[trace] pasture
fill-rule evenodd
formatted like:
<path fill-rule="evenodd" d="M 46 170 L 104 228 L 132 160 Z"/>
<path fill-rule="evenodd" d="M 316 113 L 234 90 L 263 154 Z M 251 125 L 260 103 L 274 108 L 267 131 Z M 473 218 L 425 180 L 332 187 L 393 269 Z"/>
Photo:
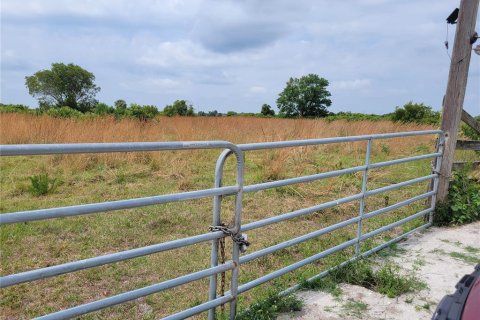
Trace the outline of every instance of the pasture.
<path fill-rule="evenodd" d="M 105 154 L 8 157 L 1 158 L 0 185 L 0 213 L 133 198 L 209 188 L 213 186 L 215 162 L 221 150 L 203 150 Z M 159 141 L 224 140 L 237 143 L 290 140 L 433 129 L 430 125 L 403 124 L 386 121 L 338 121 L 227 117 L 163 117 L 146 122 L 130 119 L 99 117 L 88 119 L 65 119 L 14 113 L 0 114 L 1 131 L 0 144 Z M 206 232 L 212 220 L 212 199 L 204 199 L 149 207 L 3 226 L 0 230 L 1 252 L 0 274 L 5 275 L 148 245 Z M 0 299 L 2 318 L 10 319 L 30 318 L 162 281 L 207 267 L 210 262 L 210 243 L 165 252 L 2 289 Z M 251 184 L 363 165 L 366 145 L 363 141 L 329 145 L 248 152 L 245 156 L 245 184 Z M 362 172 L 353 174 L 244 195 L 242 220 L 246 223 L 361 192 Z M 181 287 L 87 315 L 85 319 L 153 319 L 207 301 L 208 278 Z M 250 250 L 257 250 L 358 215 L 359 201 L 355 201 L 330 209 L 249 232 Z M 356 229 L 354 225 L 251 262 L 240 268 L 240 284 L 356 236 Z M 250 291 L 240 297 L 240 310 L 273 290 L 286 288 L 318 273 L 346 256 L 351 256 L 354 249 L 350 248 Z M 435 151 L 435 136 L 378 140 L 373 143 L 371 163 Z M 377 188 L 431 173 L 428 159 L 369 171 L 369 189 Z M 425 192 L 428 184 L 421 183 L 367 198 L 366 213 Z M 400 219 L 426 206 L 422 200 L 405 207 L 365 221 L 363 227 L 365 232 Z M 47 173 L 53 188 L 47 195 L 34 195 L 30 178 Z M 228 223 L 232 216 L 233 199 L 225 197 L 222 206 L 222 220 Z M 234 184 L 234 159 L 227 161 L 224 185 Z M 406 230 L 392 230 L 381 235 L 378 240 L 388 239 Z M 423 222 L 414 220 L 405 227 L 412 229 Z M 227 260 L 231 251 L 227 240 Z"/>

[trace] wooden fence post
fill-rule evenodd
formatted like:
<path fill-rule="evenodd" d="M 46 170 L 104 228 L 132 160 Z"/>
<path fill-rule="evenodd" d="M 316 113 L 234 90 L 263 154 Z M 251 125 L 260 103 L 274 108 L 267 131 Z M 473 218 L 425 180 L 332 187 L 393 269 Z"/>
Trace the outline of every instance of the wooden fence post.
<path fill-rule="evenodd" d="M 447 198 L 450 177 L 454 160 L 454 154 L 456 146 L 458 130 L 461 118 L 466 87 L 472 47 L 471 40 L 475 33 L 475 26 L 479 3 L 479 0 L 461 0 L 453 50 L 452 55 L 446 94 L 444 101 L 441 129 L 445 132 L 445 142 L 444 153 L 440 170 L 440 175 L 438 189 L 437 201 L 443 201 Z"/>

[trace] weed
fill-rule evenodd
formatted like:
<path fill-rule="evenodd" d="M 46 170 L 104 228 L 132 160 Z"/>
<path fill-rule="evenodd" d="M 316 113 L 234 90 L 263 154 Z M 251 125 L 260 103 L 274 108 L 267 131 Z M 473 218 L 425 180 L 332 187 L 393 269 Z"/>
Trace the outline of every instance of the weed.
<path fill-rule="evenodd" d="M 406 253 L 407 250 L 403 248 L 400 247 L 399 248 L 397 243 L 392 243 L 389 247 L 378 252 L 377 251 L 377 256 L 384 258 L 393 257 L 397 257 L 402 254 Z"/>
<path fill-rule="evenodd" d="M 415 290 L 421 289 L 425 288 L 426 284 L 418 280 L 415 276 L 411 275 L 405 276 L 401 275 L 399 266 L 391 263 L 387 263 L 375 274 L 377 291 L 388 296 L 389 298 L 393 298 L 399 296 L 404 293 L 411 292 Z"/>
<path fill-rule="evenodd" d="M 368 305 L 365 303 L 361 301 L 356 301 L 352 299 L 349 299 L 342 307 L 343 312 L 347 315 L 352 316 L 359 318 L 362 318 L 364 312 L 368 309 Z"/>
<path fill-rule="evenodd" d="M 29 189 L 29 190 L 33 195 L 38 196 L 45 195 L 51 193 L 53 193 L 56 189 L 58 185 L 58 179 L 54 178 L 50 179 L 48 173 L 44 173 L 30 177 L 31 185 Z"/>
<path fill-rule="evenodd" d="M 464 170 L 453 173 L 453 180 L 450 184 L 449 188 L 448 197 L 445 202 L 437 204 L 434 217 L 434 224 L 440 226 L 451 224 L 462 224 L 472 222 L 480 219 L 480 183 L 468 178 L 467 170 Z"/>
<path fill-rule="evenodd" d="M 294 295 L 280 296 L 276 293 L 271 293 L 267 298 L 256 303 L 250 306 L 250 308 L 240 312 L 235 319 L 238 320 L 265 320 L 276 319 L 276 317 L 279 313 L 286 312 L 300 311 L 304 303 Z"/>
<path fill-rule="evenodd" d="M 382 143 L 381 146 L 381 152 L 387 155 L 391 154 L 390 153 L 390 149 L 389 145 L 385 144 Z"/>
<path fill-rule="evenodd" d="M 115 180 L 117 184 L 125 184 L 127 181 L 127 177 L 125 173 L 123 172 L 118 172 L 115 177 Z"/>
<path fill-rule="evenodd" d="M 329 312 L 333 312 L 333 310 L 334 310 L 332 306 L 325 306 L 324 309 L 324 311 Z"/>
<path fill-rule="evenodd" d="M 446 252 L 442 249 L 437 248 L 435 249 L 434 249 L 430 251 L 429 252 L 429 253 L 442 254 L 446 254 Z"/>
<path fill-rule="evenodd" d="M 462 246 L 462 243 L 459 241 L 453 241 L 446 239 L 441 239 L 440 241 L 444 242 L 445 243 L 454 244 L 456 246 Z"/>
<path fill-rule="evenodd" d="M 472 253 L 480 253 L 480 248 L 476 248 L 471 246 L 467 246 L 464 248 L 467 252 Z"/>
<path fill-rule="evenodd" d="M 428 153 L 429 149 L 430 148 L 426 145 L 422 143 L 423 144 L 419 144 L 415 149 L 415 150 L 417 153 L 421 153 L 423 154 Z"/>
<path fill-rule="evenodd" d="M 467 263 L 473 263 L 471 264 L 479 263 L 480 261 L 480 259 L 477 257 L 465 254 L 466 253 L 456 252 L 450 252 L 449 255 L 454 258 L 460 260 L 461 260 Z"/>
<path fill-rule="evenodd" d="M 386 295 L 390 298 L 396 297 L 402 294 L 425 288 L 426 284 L 422 282 L 413 274 L 402 275 L 400 271 L 400 266 L 390 262 L 385 263 L 381 268 L 376 271 L 373 268 L 373 262 L 371 259 L 363 258 L 339 268 L 332 270 L 328 277 L 322 279 L 318 279 L 311 282 L 306 282 L 302 284 L 302 288 L 322 290 L 334 294 L 338 284 L 343 282 L 364 287 L 368 289 L 371 289 Z"/>
<path fill-rule="evenodd" d="M 414 270 L 419 270 L 420 268 L 421 267 L 426 265 L 426 263 L 424 259 L 418 258 L 413 261 L 413 266 Z"/>
<path fill-rule="evenodd" d="M 415 309 L 418 311 L 422 310 L 429 311 L 430 311 L 431 304 L 427 302 L 425 303 L 424 304 L 415 306 Z"/>
<path fill-rule="evenodd" d="M 334 271 L 332 275 L 337 281 L 344 282 L 369 288 L 373 288 L 375 285 L 375 275 L 373 270 L 371 261 L 367 259 L 360 259 Z"/>
<path fill-rule="evenodd" d="M 338 297 L 342 294 L 342 290 L 338 287 L 338 283 L 331 277 L 327 277 L 323 278 L 317 278 L 311 281 L 303 281 L 300 285 L 302 289 L 323 291 L 332 294 L 332 296 L 337 297 Z"/>

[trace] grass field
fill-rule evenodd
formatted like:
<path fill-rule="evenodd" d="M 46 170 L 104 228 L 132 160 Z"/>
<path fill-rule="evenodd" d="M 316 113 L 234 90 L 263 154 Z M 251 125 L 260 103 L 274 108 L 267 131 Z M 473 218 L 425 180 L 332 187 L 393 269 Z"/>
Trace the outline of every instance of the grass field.
<path fill-rule="evenodd" d="M 1 158 L 0 185 L 0 213 L 123 199 L 210 188 L 213 184 L 215 162 L 221 150 L 180 151 Z M 135 209 L 1 226 L 1 274 L 5 275 L 148 245 L 206 232 L 211 223 L 212 200 L 204 199 Z M 0 144 L 146 141 L 226 140 L 237 143 L 315 138 L 432 129 L 427 125 L 401 124 L 390 122 L 299 120 L 225 117 L 221 118 L 160 118 L 150 122 L 141 122 L 129 119 L 117 120 L 111 118 L 77 119 L 62 119 L 13 113 L 0 115 Z M 1 317 L 5 319 L 20 319 L 29 318 L 159 282 L 207 267 L 209 263 L 210 243 L 197 245 L 7 288 L 1 291 Z M 256 183 L 350 167 L 364 164 L 365 142 L 251 152 L 246 153 L 246 184 Z M 243 223 L 306 207 L 360 192 L 362 172 L 296 186 L 285 187 L 244 195 Z M 207 297 L 208 279 L 87 315 L 84 319 L 154 319 L 206 301 Z M 356 201 L 310 215 L 248 232 L 251 246 L 249 252 L 272 245 L 357 215 L 360 204 Z M 352 226 L 256 260 L 241 267 L 240 282 L 244 283 L 354 237 L 357 230 Z M 372 153 L 372 163 L 434 151 L 435 136 L 423 136 L 374 141 Z M 353 253 L 348 249 L 248 292 L 240 297 L 240 308 L 246 307 L 256 299 L 265 296 L 274 288 L 285 288 L 322 271 L 335 260 Z M 369 190 L 431 173 L 430 161 L 426 160 L 370 171 Z M 368 212 L 427 191 L 426 182 L 369 198 L 365 204 Z M 364 222 L 364 232 L 397 220 L 424 207 L 424 202 L 419 202 Z M 51 193 L 42 196 L 32 195 L 30 177 L 46 173 L 57 187 Z M 234 159 L 227 161 L 224 185 L 234 183 Z M 226 223 L 232 218 L 232 199 L 228 196 L 224 201 L 222 215 Z M 403 231 L 394 229 L 376 240 L 388 238 Z M 404 228 L 412 228 L 422 221 L 413 221 Z"/>

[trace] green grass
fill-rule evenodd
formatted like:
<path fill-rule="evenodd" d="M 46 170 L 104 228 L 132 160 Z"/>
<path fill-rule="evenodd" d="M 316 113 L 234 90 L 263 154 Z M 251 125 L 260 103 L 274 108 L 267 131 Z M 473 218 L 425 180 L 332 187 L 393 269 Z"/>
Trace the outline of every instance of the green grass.
<path fill-rule="evenodd" d="M 471 246 L 466 246 L 464 249 L 469 253 L 473 254 L 477 254 L 480 253 L 480 248 L 476 248 Z"/>
<path fill-rule="evenodd" d="M 460 252 L 450 252 L 449 255 L 454 258 L 465 262 L 471 264 L 479 263 L 480 261 L 479 257 L 478 256 L 474 256 Z"/>
<path fill-rule="evenodd" d="M 198 152 L 146 153 L 128 156 L 119 154 L 106 158 L 97 155 L 64 157 L 60 156 L 1 158 L 0 183 L 0 213 L 11 212 L 150 196 L 212 187 L 217 151 Z M 2 276 L 15 273 L 182 238 L 207 232 L 212 219 L 212 199 L 203 199 L 113 212 L 0 226 L 1 263 L 0 269 Z M 0 294 L 2 317 L 8 318 L 33 317 L 160 282 L 208 267 L 210 262 L 210 243 L 203 243 L 186 248 L 155 254 L 4 289 Z M 358 173 L 309 183 L 244 195 L 242 223 L 247 223 L 361 192 L 362 173 Z M 263 182 L 272 178 L 286 178 L 338 169 L 362 164 L 364 150 L 347 146 L 313 146 L 308 156 L 301 152 L 293 152 L 283 160 L 278 152 L 252 152 L 247 154 L 245 178 L 247 184 Z M 208 288 L 208 278 L 181 287 L 87 315 L 85 319 L 106 318 L 149 318 L 152 314 L 161 317 L 205 301 Z M 356 201 L 288 221 L 248 232 L 248 239 L 252 244 L 246 253 L 264 248 L 356 216 L 360 204 Z M 240 273 L 240 283 L 244 283 L 356 237 L 356 224 L 242 265 Z M 353 256 L 353 247 L 343 251 L 306 266 L 241 295 L 239 299 L 240 310 L 260 299 L 267 297 L 272 288 L 285 289 Z M 369 172 L 369 190 L 430 173 L 429 161 L 420 161 Z M 368 198 L 366 202 L 366 212 L 384 207 L 387 195 L 389 205 L 426 191 L 426 184 L 420 184 Z M 363 233 L 398 220 L 423 208 L 423 202 L 418 202 L 400 209 L 363 221 Z M 44 195 L 38 196 L 30 193 L 31 177 L 48 173 L 48 179 L 56 179 L 61 182 Z M 414 142 L 411 150 L 384 150 L 374 143 L 372 163 L 414 154 L 417 147 Z M 366 242 L 362 247 L 363 251 L 396 236 L 405 230 L 396 228 Z M 222 221 L 229 223 L 233 215 L 233 197 L 229 196 L 222 201 Z M 224 185 L 234 184 L 234 159 L 229 159 L 226 163 Z M 423 223 L 420 218 L 406 226 L 413 228 Z M 227 240 L 227 259 L 231 258 L 231 242 Z M 330 287 L 333 294 L 340 294 L 335 287 Z M 227 273 L 227 291 L 231 274 Z M 364 277 L 359 273 L 348 277 Z"/>
<path fill-rule="evenodd" d="M 420 290 L 425 288 L 426 284 L 419 280 L 413 271 L 407 272 L 402 272 L 400 266 L 388 260 L 382 264 L 378 265 L 379 263 L 374 260 L 375 258 L 362 258 L 337 269 L 333 269 L 327 277 L 318 279 L 308 282 L 306 281 L 302 283 L 302 288 L 307 289 L 324 291 L 336 296 L 340 295 L 342 291 L 338 288 L 338 284 L 345 283 L 364 287 L 381 293 L 391 298 L 397 297 L 403 294 Z M 376 260 L 380 258 L 385 258 L 385 256 L 376 256 Z"/>

